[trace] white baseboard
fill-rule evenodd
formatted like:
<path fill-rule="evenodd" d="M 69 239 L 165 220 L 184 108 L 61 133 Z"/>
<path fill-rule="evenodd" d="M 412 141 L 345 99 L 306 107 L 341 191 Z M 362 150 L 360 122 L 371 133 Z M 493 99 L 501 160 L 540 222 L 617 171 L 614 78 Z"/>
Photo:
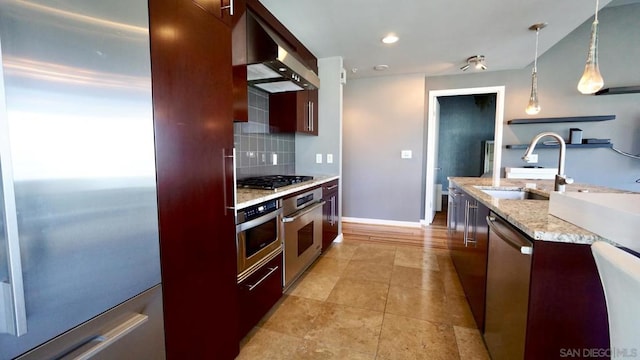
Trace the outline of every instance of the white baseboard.
<path fill-rule="evenodd" d="M 421 222 L 410 222 L 404 221 L 386 220 L 376 219 L 360 218 L 344 217 L 343 215 L 342 220 L 343 222 L 354 223 L 377 225 L 399 226 L 406 227 L 422 227 Z"/>
<path fill-rule="evenodd" d="M 333 242 L 338 242 L 338 243 L 343 241 L 344 238 L 342 233 L 340 233 L 334 240 Z"/>

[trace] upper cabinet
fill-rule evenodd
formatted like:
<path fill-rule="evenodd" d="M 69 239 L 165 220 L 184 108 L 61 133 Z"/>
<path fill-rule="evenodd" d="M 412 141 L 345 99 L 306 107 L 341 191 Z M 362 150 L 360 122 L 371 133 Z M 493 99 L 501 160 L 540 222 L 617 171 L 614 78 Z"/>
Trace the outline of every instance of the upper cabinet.
<path fill-rule="evenodd" d="M 274 131 L 288 133 L 295 132 L 318 136 L 318 90 L 304 90 L 306 91 L 287 92 L 271 94 L 269 98 L 269 114 L 270 126 Z"/>
<path fill-rule="evenodd" d="M 233 24 L 233 70 L 234 122 L 248 122 L 247 86 L 251 86 L 266 92 L 275 97 L 289 93 L 281 97 L 291 100 L 281 105 L 290 108 L 286 112 L 305 114 L 307 125 L 302 131 L 317 134 L 317 90 L 319 86 L 319 79 L 317 75 L 317 58 L 257 0 L 236 0 Z M 279 131 L 295 131 L 286 126 Z"/>
<path fill-rule="evenodd" d="M 234 122 L 248 122 L 248 102 L 247 79 L 247 12 L 246 14 L 247 7 L 246 0 L 234 0 L 234 13 L 232 25 L 232 63 L 233 85 L 233 116 Z"/>
<path fill-rule="evenodd" d="M 207 11 L 222 21 L 229 26 L 231 26 L 234 20 L 234 17 L 237 16 L 238 12 L 236 8 L 238 1 L 234 0 L 192 0 L 193 3 Z"/>

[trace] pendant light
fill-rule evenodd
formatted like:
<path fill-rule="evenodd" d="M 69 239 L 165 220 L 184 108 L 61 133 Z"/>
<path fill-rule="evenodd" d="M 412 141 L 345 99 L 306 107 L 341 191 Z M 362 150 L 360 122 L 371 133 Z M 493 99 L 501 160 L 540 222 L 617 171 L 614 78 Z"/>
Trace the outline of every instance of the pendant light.
<path fill-rule="evenodd" d="M 588 54 L 584 72 L 578 84 L 577 89 L 583 94 L 592 94 L 603 88 L 604 82 L 599 70 L 598 63 L 598 36 L 597 32 L 598 26 L 598 16 L 599 0 L 596 0 L 595 18 L 591 30 L 591 34 Z"/>
<path fill-rule="evenodd" d="M 528 115 L 533 115 L 538 114 L 541 108 L 539 104 L 537 90 L 537 68 L 538 48 L 538 44 L 539 30 L 546 27 L 546 23 L 540 23 L 529 26 L 529 30 L 536 30 L 536 45 L 535 50 L 534 65 L 532 71 L 531 88 L 531 92 L 529 102 L 525 110 Z"/>

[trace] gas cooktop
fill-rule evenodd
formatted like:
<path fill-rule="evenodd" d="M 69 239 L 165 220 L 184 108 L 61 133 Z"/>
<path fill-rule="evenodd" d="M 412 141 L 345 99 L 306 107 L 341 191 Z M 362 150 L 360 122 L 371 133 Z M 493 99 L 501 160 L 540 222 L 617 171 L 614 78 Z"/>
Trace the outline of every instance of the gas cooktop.
<path fill-rule="evenodd" d="M 238 180 L 237 183 L 238 187 L 247 188 L 258 189 L 262 189 L 273 190 L 278 188 L 311 180 L 313 180 L 313 176 L 285 175 L 272 175 L 270 176 L 264 176 L 247 178 Z"/>

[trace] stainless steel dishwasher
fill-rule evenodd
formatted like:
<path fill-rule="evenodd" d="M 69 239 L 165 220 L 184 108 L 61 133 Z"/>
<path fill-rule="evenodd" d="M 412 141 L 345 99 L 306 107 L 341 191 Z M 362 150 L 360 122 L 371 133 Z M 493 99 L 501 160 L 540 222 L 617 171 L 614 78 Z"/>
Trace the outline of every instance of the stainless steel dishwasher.
<path fill-rule="evenodd" d="M 495 214 L 491 213 L 486 219 L 490 230 L 488 256 L 484 339 L 493 360 L 510 359 L 523 359 L 524 357 L 528 309 L 529 289 L 533 247 L 533 243 L 510 224 Z"/>

